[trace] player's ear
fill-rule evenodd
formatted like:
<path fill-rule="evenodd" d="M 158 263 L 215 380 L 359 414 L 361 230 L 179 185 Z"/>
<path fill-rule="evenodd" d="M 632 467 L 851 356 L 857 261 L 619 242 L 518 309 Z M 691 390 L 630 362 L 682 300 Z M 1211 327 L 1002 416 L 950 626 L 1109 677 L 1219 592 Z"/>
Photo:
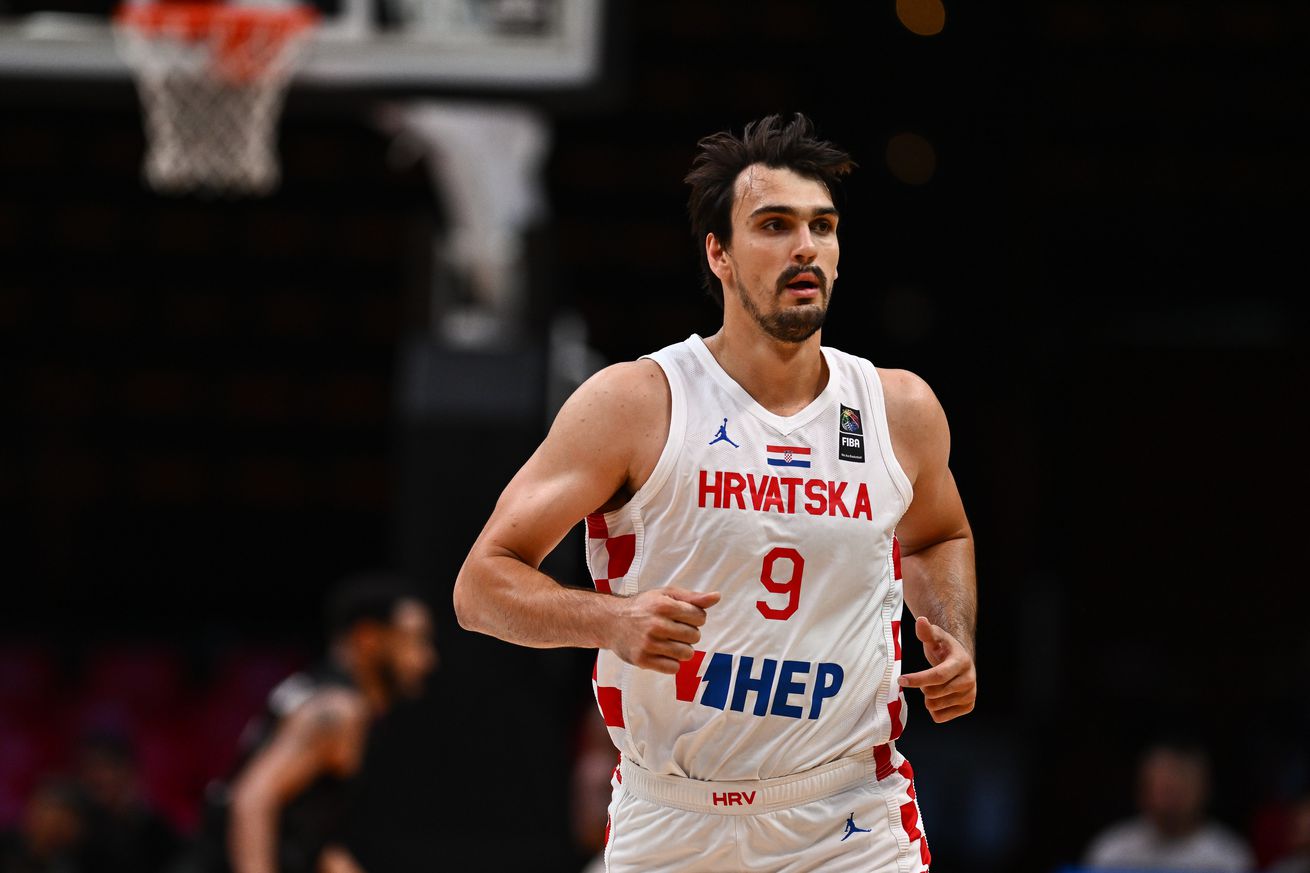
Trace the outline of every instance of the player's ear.
<path fill-rule="evenodd" d="M 721 281 L 725 281 L 731 269 L 727 247 L 721 243 L 714 233 L 708 233 L 705 242 L 706 257 L 712 271 Z"/>

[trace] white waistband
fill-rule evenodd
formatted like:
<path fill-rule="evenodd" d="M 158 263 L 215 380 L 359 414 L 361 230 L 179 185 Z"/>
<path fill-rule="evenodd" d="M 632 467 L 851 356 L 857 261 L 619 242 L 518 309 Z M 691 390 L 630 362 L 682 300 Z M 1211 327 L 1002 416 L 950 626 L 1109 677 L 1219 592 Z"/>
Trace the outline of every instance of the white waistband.
<path fill-rule="evenodd" d="M 790 807 L 831 796 L 859 785 L 876 782 L 876 768 L 874 748 L 798 774 L 758 781 L 714 782 L 652 773 L 624 758 L 620 764 L 621 785 L 636 796 L 654 803 L 690 811 L 731 815 L 753 815 Z"/>

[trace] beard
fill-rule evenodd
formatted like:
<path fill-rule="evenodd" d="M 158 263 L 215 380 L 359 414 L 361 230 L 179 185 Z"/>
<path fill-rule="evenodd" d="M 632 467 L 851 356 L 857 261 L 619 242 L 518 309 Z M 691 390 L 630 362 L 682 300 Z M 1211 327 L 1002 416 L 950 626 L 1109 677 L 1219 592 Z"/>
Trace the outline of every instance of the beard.
<path fill-rule="evenodd" d="M 733 286 L 744 308 L 766 334 L 774 339 L 785 343 L 798 344 L 810 338 L 822 327 L 826 317 L 829 292 L 827 278 L 818 266 L 804 267 L 795 266 L 787 270 L 779 277 L 775 290 L 775 299 L 785 293 L 787 283 L 803 272 L 813 273 L 818 280 L 819 288 L 818 299 L 814 302 L 796 306 L 786 306 L 767 314 L 759 308 L 741 284 L 734 280 Z"/>
<path fill-rule="evenodd" d="M 412 700 L 421 696 L 423 689 L 421 682 L 406 681 L 395 665 L 384 659 L 378 666 L 377 673 L 378 680 L 385 690 L 389 701 L 395 702 L 399 700 Z"/>

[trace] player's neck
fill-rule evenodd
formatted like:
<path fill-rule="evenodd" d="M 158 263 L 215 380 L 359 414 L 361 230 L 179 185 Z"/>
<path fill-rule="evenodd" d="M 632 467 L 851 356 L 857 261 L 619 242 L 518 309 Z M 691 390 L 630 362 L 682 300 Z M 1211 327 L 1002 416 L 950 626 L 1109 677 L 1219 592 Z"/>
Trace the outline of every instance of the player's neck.
<path fill-rule="evenodd" d="M 793 415 L 805 408 L 822 392 L 829 378 L 828 368 L 820 350 L 821 331 L 800 343 L 785 343 L 768 336 L 753 326 L 738 326 L 725 322 L 724 327 L 717 333 L 705 339 L 705 344 L 723 370 L 757 402 L 768 411 L 781 416 Z"/>

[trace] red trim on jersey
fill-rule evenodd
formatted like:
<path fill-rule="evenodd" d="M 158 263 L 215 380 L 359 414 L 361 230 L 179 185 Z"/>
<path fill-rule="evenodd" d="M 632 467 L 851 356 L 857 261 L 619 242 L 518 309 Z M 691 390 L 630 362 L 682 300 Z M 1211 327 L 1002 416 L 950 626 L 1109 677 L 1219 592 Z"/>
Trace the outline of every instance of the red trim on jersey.
<path fill-rule="evenodd" d="M 892 544 L 892 550 L 894 577 L 895 581 L 901 581 L 902 577 L 901 556 L 900 552 L 899 541 L 894 534 Z"/>
<path fill-rule="evenodd" d="M 891 755 L 890 746 L 883 744 L 874 747 L 875 771 L 875 776 L 878 781 L 885 779 L 893 773 L 894 769 L 891 763 Z"/>
<path fill-rule="evenodd" d="M 695 694 L 701 681 L 700 668 L 706 653 L 701 650 L 694 650 L 693 655 L 690 659 L 680 662 L 679 668 L 675 678 L 675 689 L 676 699 L 689 702 L 695 700 Z"/>
<path fill-rule="evenodd" d="M 793 446 L 766 445 L 766 451 L 780 453 L 790 452 L 794 455 L 811 455 L 812 449 L 807 447 Z"/>
<path fill-rule="evenodd" d="M 606 540 L 606 547 L 608 554 L 608 566 L 607 575 L 609 579 L 617 579 L 626 576 L 631 566 L 635 553 L 635 534 L 625 534 L 619 536 L 611 537 Z"/>
<path fill-rule="evenodd" d="M 901 621 L 897 620 L 891 621 L 894 644 L 894 661 L 902 661 L 901 635 L 900 633 Z"/>
<path fill-rule="evenodd" d="M 888 708 L 891 719 L 892 725 L 890 740 L 898 739 L 902 734 L 904 727 L 901 717 L 902 701 L 898 693 L 898 697 L 892 700 L 888 703 Z"/>
<path fill-rule="evenodd" d="M 911 842 L 922 839 L 923 834 L 918 825 L 918 812 L 917 805 L 912 798 L 910 801 L 900 806 L 902 825 L 908 837 Z"/>
<path fill-rule="evenodd" d="M 597 513 L 586 516 L 587 533 L 589 538 L 598 539 L 602 539 L 608 537 L 608 530 L 606 522 L 602 514 Z"/>
<path fill-rule="evenodd" d="M 915 786 L 913 781 L 914 773 L 909 761 L 905 759 L 896 771 L 908 781 L 907 792 L 910 802 L 901 806 L 902 820 L 909 838 L 912 842 L 917 839 L 919 843 L 920 860 L 923 865 L 929 865 L 931 861 L 931 854 L 924 834 L 918 826 L 918 810 L 915 802 L 916 794 Z"/>
<path fill-rule="evenodd" d="M 596 590 L 602 593 L 609 594 L 613 593 L 608 579 L 597 579 L 593 580 Z"/>
<path fill-rule="evenodd" d="M 597 700 L 605 723 L 607 727 L 625 728 L 622 707 L 622 692 L 618 687 L 597 686 Z"/>

